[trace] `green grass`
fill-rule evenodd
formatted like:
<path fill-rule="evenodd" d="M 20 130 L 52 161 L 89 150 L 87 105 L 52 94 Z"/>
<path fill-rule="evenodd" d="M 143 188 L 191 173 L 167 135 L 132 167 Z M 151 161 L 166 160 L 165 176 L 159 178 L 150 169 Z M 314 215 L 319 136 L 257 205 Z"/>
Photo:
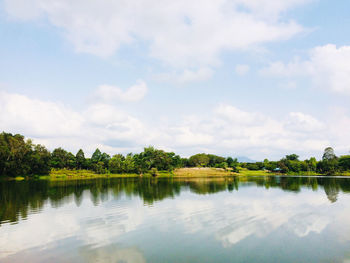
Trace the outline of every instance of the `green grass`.
<path fill-rule="evenodd" d="M 70 179 L 82 179 L 101 178 L 114 178 L 135 177 L 139 177 L 139 175 L 137 174 L 97 174 L 91 171 L 87 170 L 76 170 L 60 169 L 58 170 L 52 170 L 49 175 L 50 176 L 41 176 L 40 179 L 60 180 L 65 179 L 63 180 Z"/>
<path fill-rule="evenodd" d="M 281 176 L 285 175 L 296 176 L 321 176 L 322 174 L 310 171 L 310 172 L 305 171 L 297 172 L 289 172 L 285 174 L 281 173 L 277 173 L 271 172 L 264 170 L 256 170 L 258 171 L 249 170 L 245 168 L 240 168 L 239 171 L 238 175 L 247 176 Z"/>
<path fill-rule="evenodd" d="M 76 170 L 60 169 L 58 170 L 52 170 L 48 176 L 39 176 L 40 179 L 60 180 L 79 179 L 104 178 L 115 178 L 138 177 L 154 177 L 150 172 L 140 175 L 136 174 L 97 174 L 91 171 L 87 170 Z M 180 168 L 173 171 L 157 171 L 157 178 L 182 177 L 225 177 L 234 175 L 231 171 L 218 168 Z"/>
<path fill-rule="evenodd" d="M 291 172 L 289 172 L 285 174 L 281 173 L 276 173 L 263 170 L 256 170 L 258 171 L 249 170 L 245 168 L 239 168 L 239 173 L 236 174 L 239 176 L 286 176 L 284 175 L 291 176 L 324 176 L 324 174 L 322 174 L 312 171 Z M 345 172 L 334 174 L 336 176 L 350 176 L 350 171 L 346 171 L 348 172 Z"/>
<path fill-rule="evenodd" d="M 321 176 L 322 174 L 312 171 L 303 171 L 299 172 L 288 172 L 287 175 L 293 175 L 298 176 L 296 175 L 303 176 Z"/>
<path fill-rule="evenodd" d="M 345 176 L 350 176 L 350 171 L 345 171 L 347 172 L 343 172 L 339 174 L 336 175 Z"/>
<path fill-rule="evenodd" d="M 21 176 L 18 176 L 16 177 L 15 178 L 16 181 L 21 181 L 25 179 L 25 178 Z"/>
<path fill-rule="evenodd" d="M 171 177 L 178 178 L 214 178 L 212 177 L 221 178 L 235 176 L 280 176 L 286 174 L 275 173 L 263 170 L 254 171 L 243 168 L 239 168 L 239 172 L 237 173 L 227 169 L 217 168 L 182 168 L 176 169 L 172 172 L 168 171 L 157 171 L 157 178 L 167 178 Z M 137 174 L 97 174 L 92 171 L 86 170 L 76 170 L 61 169 L 57 170 L 52 170 L 49 175 L 45 176 L 41 176 L 37 177 L 38 179 L 53 180 L 69 180 L 82 179 L 105 178 L 122 178 L 149 177 L 153 177 L 151 173 L 145 173 L 141 175 Z M 295 175 L 314 176 L 321 175 L 314 172 L 301 172 L 299 173 L 289 173 L 286 175 Z M 350 172 L 346 172 L 336 175 L 350 176 Z M 24 180 L 24 177 L 16 177 L 15 180 Z"/>
<path fill-rule="evenodd" d="M 276 175 L 276 173 L 272 173 L 264 170 L 259 170 L 255 171 L 253 170 L 249 170 L 245 168 L 240 168 L 239 171 L 239 173 L 236 173 L 236 175 L 241 176 L 271 176 Z"/>

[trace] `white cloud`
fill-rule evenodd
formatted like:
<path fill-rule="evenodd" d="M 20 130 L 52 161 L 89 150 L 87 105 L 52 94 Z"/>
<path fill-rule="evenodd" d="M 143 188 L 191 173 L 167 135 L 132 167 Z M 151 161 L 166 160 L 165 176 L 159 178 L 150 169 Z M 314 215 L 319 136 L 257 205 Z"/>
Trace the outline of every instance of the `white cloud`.
<path fill-rule="evenodd" d="M 213 70 L 209 68 L 203 67 L 205 68 L 200 68 L 197 70 L 191 70 L 187 69 L 180 73 L 176 72 L 156 74 L 155 77 L 156 80 L 161 81 L 183 84 L 185 83 L 196 82 L 207 80 L 211 78 L 213 74 Z"/>
<path fill-rule="evenodd" d="M 60 103 L 54 102 L 47 102 L 34 99 L 21 95 L 4 92 L 0 92 L 0 130 L 16 133 L 20 133 L 34 139 L 37 143 L 41 143 L 51 148 L 62 146 L 69 150 L 76 151 L 80 148 L 85 148 L 88 152 L 92 152 L 96 147 L 115 152 L 119 150 L 124 150 L 125 145 L 121 142 L 128 142 L 127 148 L 138 146 L 139 150 L 147 143 L 149 136 L 147 133 L 148 130 L 141 121 L 135 118 L 111 105 L 105 104 L 95 104 L 80 112 L 75 111 Z"/>
<path fill-rule="evenodd" d="M 189 146 L 204 145 L 208 145 L 212 143 L 213 141 L 213 136 L 210 134 L 206 134 L 205 132 L 195 131 L 188 127 L 183 126 L 177 128 L 174 133 L 175 137 L 175 142 L 180 146 Z"/>
<path fill-rule="evenodd" d="M 328 117 L 331 120 L 327 126 L 331 133 L 333 134 L 331 142 L 333 142 L 329 145 L 337 145 L 337 150 L 347 154 L 349 154 L 350 150 L 350 124 L 349 109 L 347 108 L 343 108 L 337 107 L 330 110 Z"/>
<path fill-rule="evenodd" d="M 279 15 L 284 14 L 282 13 L 288 10 L 288 9 L 296 7 L 300 5 L 304 5 L 307 3 L 313 2 L 315 0 L 292 0 L 282 1 L 260 0 L 238 0 L 238 2 L 254 11 L 255 14 L 262 16 L 267 19 L 269 18 L 271 19 L 275 19 L 279 17 Z"/>
<path fill-rule="evenodd" d="M 57 242 L 74 236 L 80 248 L 85 245 L 104 247 L 115 243 L 116 238 L 134 230 L 143 223 L 145 217 L 149 212 L 143 205 L 142 200 L 134 200 L 126 206 L 123 197 L 117 208 L 102 204 L 98 206 L 85 201 L 79 209 L 74 205 L 72 195 L 66 198 L 72 198 L 65 207 L 53 208 L 47 203 L 44 205 L 45 213 L 41 213 L 33 214 L 26 220 L 21 221 L 17 226 L 18 231 L 13 231 L 11 224 L 5 224 L 0 227 L 0 259 L 31 249 L 34 251 L 38 248 L 41 250 L 49 249 Z M 93 206 L 99 216 L 93 223 L 90 211 Z M 112 200 L 105 200 L 108 204 Z M 41 228 L 41 232 L 36 230 Z"/>
<path fill-rule="evenodd" d="M 211 113 L 202 116 L 194 115 L 183 120 L 176 128 L 169 131 L 167 131 L 178 139 L 171 144 L 178 147 L 186 145 L 188 148 L 181 148 L 187 152 L 211 152 L 226 155 L 231 155 L 235 154 L 246 155 L 260 160 L 266 156 L 274 158 L 279 158 L 283 155 L 291 152 L 295 152 L 305 157 L 309 157 L 313 155 L 319 156 L 324 148 L 330 144 L 329 138 L 335 136 L 329 130 L 325 129 L 325 124 L 310 115 L 298 112 L 292 113 L 281 119 L 275 119 L 258 112 L 245 111 L 230 105 L 220 104 Z M 340 141 L 347 140 L 344 135 Z M 193 149 L 187 149 L 192 145 Z M 338 140 L 337 146 L 341 145 Z"/>
<path fill-rule="evenodd" d="M 288 90 L 293 90 L 297 88 L 297 83 L 293 81 L 288 81 L 285 83 L 283 83 L 279 86 L 282 88 Z"/>
<path fill-rule="evenodd" d="M 259 113 L 249 112 L 243 111 L 235 107 L 230 105 L 226 105 L 222 104 L 216 109 L 216 113 L 220 116 L 226 118 L 233 123 L 239 124 L 256 125 L 262 122 L 266 121 L 264 116 L 263 115 Z"/>
<path fill-rule="evenodd" d="M 178 216 L 176 222 L 180 220 L 187 233 L 194 233 L 199 232 L 204 233 L 209 236 L 214 235 L 222 243 L 223 247 L 230 247 L 250 236 L 265 238 L 272 234 L 281 227 L 286 231 L 301 238 L 306 236 L 313 232 L 319 234 L 334 220 L 319 207 L 326 207 L 331 204 L 325 195 L 321 195 L 308 191 L 303 191 L 296 196 L 295 193 L 286 193 L 280 194 L 281 189 L 271 189 L 267 192 L 252 188 L 240 192 L 239 198 L 236 196 L 228 195 L 223 198 L 216 199 L 211 196 L 203 197 L 199 200 L 189 198 L 177 201 L 176 208 Z M 225 200 L 219 205 L 216 204 L 217 200 Z M 253 239 L 260 243 L 260 239 Z"/>
<path fill-rule="evenodd" d="M 178 121 L 169 121 L 165 124 L 155 118 L 151 124 L 127 113 L 115 106 L 101 102 L 89 105 L 81 111 L 73 110 L 65 105 L 55 102 L 47 102 L 16 94 L 0 92 L 0 130 L 16 133 L 20 133 L 33 139 L 37 143 L 42 143 L 51 149 L 61 146 L 73 152 L 82 147 L 89 155 L 97 147 L 111 154 L 133 152 L 139 152 L 144 146 L 151 145 L 165 149 L 170 149 L 182 155 L 189 155 L 199 152 L 209 152 L 224 155 L 245 155 L 259 160 L 266 157 L 276 159 L 286 154 L 294 152 L 304 157 L 321 156 L 323 149 L 329 145 L 346 153 L 349 143 L 348 135 L 350 119 L 345 111 L 331 113 L 322 120 L 302 112 L 292 112 L 281 118 L 273 118 L 261 112 L 248 111 L 226 104 L 220 104 L 203 114 L 194 114 L 181 117 Z"/>
<path fill-rule="evenodd" d="M 143 81 L 138 81 L 136 84 L 130 87 L 124 91 L 118 87 L 109 85 L 103 85 L 99 86 L 97 90 L 95 91 L 93 95 L 93 99 L 101 100 L 105 102 L 121 101 L 130 102 L 137 102 L 143 99 L 146 94 L 147 94 L 148 90 L 146 83 Z"/>
<path fill-rule="evenodd" d="M 217 1 L 207 0 L 200 0 L 188 1 L 184 0 L 174 1 L 168 0 L 160 2 L 153 0 L 130 1 L 118 0 L 114 1 L 106 0 L 95 1 L 91 0 L 78 0 L 74 1 L 66 0 L 59 1 L 51 0 L 32 0 L 29 5 L 27 0 L 5 0 L 5 8 L 11 18 L 26 20 L 33 20 L 43 18 L 51 24 L 61 29 L 66 37 L 74 46 L 76 51 L 89 53 L 101 56 L 108 56 L 114 54 L 122 45 L 128 45 L 133 42 L 141 43 L 149 43 L 149 52 L 151 56 L 173 66 L 182 67 L 194 67 L 216 65 L 219 61 L 219 54 L 226 50 L 235 50 L 248 49 L 267 42 L 279 41 L 288 39 L 304 30 L 302 26 L 291 20 L 282 19 L 282 14 L 286 11 L 299 5 L 306 4 L 309 0 L 262 1 L 248 0 L 221 0 Z"/>
<path fill-rule="evenodd" d="M 155 222 L 161 222 L 154 230 L 156 234 L 173 234 L 179 231 L 189 235 L 199 233 L 213 241 L 217 240 L 223 247 L 231 247 L 249 237 L 252 245 L 260 245 L 265 240 L 276 237 L 282 234 L 300 238 L 302 242 L 308 242 L 311 234 L 325 236 L 332 234 L 337 244 L 346 246 L 349 240 L 350 228 L 347 209 L 349 205 L 350 196 L 345 194 L 335 203 L 330 203 L 321 186 L 317 192 L 305 187 L 298 193 L 271 187 L 269 190 L 253 186 L 251 187 L 241 187 L 238 192 L 229 193 L 224 191 L 216 194 L 208 195 L 195 195 L 187 191 L 181 192 L 181 197 L 164 199 L 149 206 L 145 206 L 144 201 L 137 196 L 121 195 L 116 196 L 110 192 L 104 192 L 101 197 L 103 202 L 97 206 L 88 200 L 88 193 L 84 191 L 83 200 L 78 210 L 73 201 L 73 195 L 67 197 L 65 204 L 60 207 L 50 207 L 49 202 L 45 203 L 41 212 L 30 213 L 26 219 L 17 224 L 3 223 L 0 229 L 0 259 L 7 261 L 25 257 L 31 259 L 36 259 L 38 255 L 46 257 L 47 251 L 51 251 L 65 240 L 75 238 L 70 249 L 79 251 L 86 261 L 111 260 L 120 260 L 124 262 L 144 262 L 142 252 L 142 242 L 139 250 L 132 247 L 119 246 L 120 242 L 141 233 Z M 194 181 L 190 183 L 201 188 L 203 182 Z M 251 249 L 242 250 L 242 255 L 249 254 Z M 57 260 L 59 261 L 63 255 L 59 252 Z"/>
<path fill-rule="evenodd" d="M 268 67 L 260 71 L 264 75 L 276 76 L 293 78 L 294 77 L 309 77 L 312 79 L 314 86 L 342 94 L 350 95 L 350 46 L 335 47 L 335 45 L 329 44 L 328 45 L 316 47 L 310 50 L 308 60 L 301 60 L 300 58 L 296 58 L 292 61 L 288 63 L 284 63 L 280 61 L 271 63 Z"/>
<path fill-rule="evenodd" d="M 107 247 L 98 248 L 94 249 L 83 250 L 82 254 L 84 258 L 84 262 L 90 263 L 101 262 L 110 262 L 110 263 L 114 262 L 137 263 L 147 263 L 141 251 L 134 247 L 128 248 L 121 248 L 117 245 L 111 245 Z"/>
<path fill-rule="evenodd" d="M 237 74 L 242 76 L 247 74 L 248 73 L 250 69 L 249 65 L 239 64 L 240 65 L 236 65 L 235 70 L 235 71 Z"/>
<path fill-rule="evenodd" d="M 29 98 L 19 94 L 12 94 L 0 91 L 0 128 L 15 131 L 19 131 L 44 137 L 51 136 L 77 136 L 82 127 L 84 121 L 81 115 L 61 103 L 47 102 Z"/>
<path fill-rule="evenodd" d="M 293 130 L 305 132 L 316 132 L 320 131 L 326 127 L 323 123 L 311 116 L 300 112 L 291 112 L 289 115 L 288 119 L 286 122 L 286 126 L 291 130 Z"/>

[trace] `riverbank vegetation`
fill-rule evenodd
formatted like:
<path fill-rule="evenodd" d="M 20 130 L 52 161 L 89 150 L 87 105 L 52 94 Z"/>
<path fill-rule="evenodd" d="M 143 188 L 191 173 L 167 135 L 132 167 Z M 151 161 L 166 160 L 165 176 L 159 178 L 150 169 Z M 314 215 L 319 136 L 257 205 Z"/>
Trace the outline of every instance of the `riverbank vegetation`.
<path fill-rule="evenodd" d="M 0 178 L 18 178 L 47 176 L 52 179 L 79 177 L 83 178 L 102 177 L 134 177 L 138 176 L 165 177 L 173 176 L 182 177 L 200 177 L 205 176 L 210 177 L 240 175 L 264 175 L 279 174 L 302 175 L 350 175 L 350 155 L 337 157 L 331 147 L 326 148 L 321 160 L 317 161 L 315 157 L 304 160 L 299 160 L 299 156 L 295 154 L 287 155 L 279 161 L 270 161 L 266 158 L 263 162 L 241 163 L 231 157 L 223 157 L 212 154 L 200 153 L 187 158 L 183 158 L 173 152 L 167 152 L 150 147 L 146 147 L 141 153 L 123 155 L 119 153 L 112 156 L 97 149 L 93 153 L 91 157 L 86 157 L 81 148 L 75 155 L 61 148 L 57 148 L 50 152 L 45 146 L 33 143 L 22 135 L 2 132 L 0 136 Z"/>

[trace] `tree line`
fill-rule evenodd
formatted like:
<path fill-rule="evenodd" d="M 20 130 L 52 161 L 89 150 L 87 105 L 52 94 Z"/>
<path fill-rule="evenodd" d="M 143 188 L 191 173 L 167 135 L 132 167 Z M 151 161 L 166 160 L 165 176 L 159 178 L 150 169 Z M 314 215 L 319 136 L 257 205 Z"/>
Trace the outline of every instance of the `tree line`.
<path fill-rule="evenodd" d="M 302 171 L 315 172 L 326 174 L 331 174 L 350 170 L 350 155 L 337 157 L 331 147 L 326 148 L 322 160 L 318 161 L 314 157 L 300 162 L 298 155 L 294 154 L 288 155 L 279 161 L 270 161 L 266 159 L 262 162 L 248 163 L 240 163 L 235 159 L 231 157 L 223 157 L 212 154 L 199 153 L 187 158 L 183 158 L 173 152 L 168 152 L 156 149 L 151 146 L 146 148 L 140 153 L 134 154 L 130 153 L 126 155 L 116 154 L 112 156 L 97 149 L 94 152 L 90 158 L 86 157 L 81 148 L 75 155 L 61 148 L 56 148 L 51 152 L 44 146 L 39 144 L 35 144 L 29 139 L 26 140 L 23 135 L 2 132 L 0 135 L 0 177 L 9 177 L 39 175 L 46 175 L 53 169 L 84 169 L 93 171 L 100 174 L 109 173 L 135 173 L 139 174 L 148 173 L 155 175 L 160 171 L 172 171 L 173 169 L 185 167 L 211 167 L 229 169 L 238 173 L 238 167 L 246 168 L 250 170 L 267 170 L 275 172 L 288 173 L 297 173 Z"/>
<path fill-rule="evenodd" d="M 330 175 L 338 173 L 342 173 L 350 170 L 350 155 L 336 156 L 332 147 L 327 147 L 324 151 L 321 161 L 317 161 L 315 157 L 311 157 L 310 159 L 303 160 L 299 160 L 299 156 L 295 154 L 286 155 L 285 157 L 278 161 L 270 161 L 266 159 L 262 162 L 248 163 L 244 163 L 240 166 L 246 168 L 249 170 L 267 170 L 275 172 L 283 173 L 296 174 L 302 172 L 317 173 L 322 174 L 326 174 Z"/>
<path fill-rule="evenodd" d="M 35 144 L 29 139 L 26 140 L 23 135 L 2 132 L 0 135 L 0 176 L 5 177 L 27 176 L 34 175 L 46 175 L 53 169 L 83 169 L 93 171 L 98 174 L 113 173 L 134 173 L 141 174 L 149 172 L 155 175 L 158 171 L 171 171 L 177 168 L 201 166 L 202 167 L 219 167 L 223 168 L 230 167 L 234 168 L 238 161 L 230 157 L 226 158 L 210 154 L 199 154 L 186 158 L 182 158 L 174 153 L 156 149 L 151 146 L 146 148 L 140 153 L 134 154 L 130 153 L 126 155 L 116 154 L 112 156 L 97 149 L 94 152 L 90 158 L 86 157 L 83 150 L 81 148 L 75 155 L 60 147 L 55 149 L 51 152 L 44 146 L 39 144 Z"/>

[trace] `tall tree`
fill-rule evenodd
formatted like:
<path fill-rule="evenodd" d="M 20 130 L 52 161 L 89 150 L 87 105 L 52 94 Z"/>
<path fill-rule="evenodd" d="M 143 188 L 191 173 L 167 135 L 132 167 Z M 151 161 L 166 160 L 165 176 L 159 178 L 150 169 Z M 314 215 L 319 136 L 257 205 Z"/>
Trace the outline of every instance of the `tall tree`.
<path fill-rule="evenodd" d="M 127 173 L 131 173 L 135 172 L 135 163 L 133 157 L 133 156 L 131 153 L 127 155 L 124 161 L 124 172 Z"/>
<path fill-rule="evenodd" d="M 51 168 L 50 167 L 51 154 L 50 153 L 46 148 L 45 146 L 39 145 L 34 145 L 34 150 L 31 156 L 31 161 L 30 163 L 32 171 L 32 174 L 39 175 L 44 175 L 49 173 Z"/>
<path fill-rule="evenodd" d="M 325 147 L 324 153 L 322 159 L 323 160 L 331 160 L 335 158 L 336 158 L 336 156 L 332 147 L 327 147 L 326 149 Z"/>
<path fill-rule="evenodd" d="M 338 160 L 336 156 L 332 147 L 327 147 L 324 151 L 323 158 L 322 156 L 322 161 L 318 163 L 318 169 L 321 173 L 330 174 L 330 175 L 335 174 L 338 170 Z"/>
<path fill-rule="evenodd" d="M 299 159 L 298 160 L 299 156 L 296 154 L 289 154 L 291 155 L 286 155 L 286 159 L 292 161 L 298 161 Z"/>
<path fill-rule="evenodd" d="M 123 155 L 121 154 L 115 154 L 109 161 L 109 169 L 111 173 L 121 173 L 125 172 L 124 167 L 124 161 L 125 159 Z"/>
<path fill-rule="evenodd" d="M 101 159 L 102 155 L 101 151 L 97 148 L 93 154 L 92 153 L 91 162 L 94 163 L 98 163 Z"/>
<path fill-rule="evenodd" d="M 60 168 L 58 169 L 67 168 L 68 164 L 68 158 L 69 160 L 68 152 L 65 150 L 61 148 L 58 148 L 54 149 L 51 155 L 51 159 L 50 166 L 54 168 Z"/>
<path fill-rule="evenodd" d="M 76 168 L 79 169 L 85 169 L 86 167 L 86 159 L 84 153 L 82 149 L 81 149 L 77 152 L 76 157 Z"/>

